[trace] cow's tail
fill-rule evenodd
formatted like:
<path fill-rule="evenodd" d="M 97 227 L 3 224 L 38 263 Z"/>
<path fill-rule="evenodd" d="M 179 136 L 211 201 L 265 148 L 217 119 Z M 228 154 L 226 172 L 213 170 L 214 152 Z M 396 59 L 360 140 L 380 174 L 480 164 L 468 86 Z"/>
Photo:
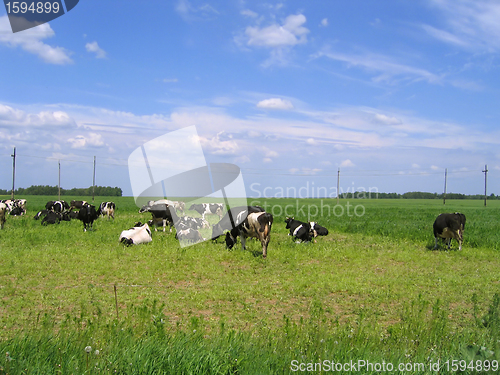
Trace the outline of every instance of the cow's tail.
<path fill-rule="evenodd" d="M 273 221 L 273 217 L 271 213 L 264 212 L 259 219 L 261 225 L 259 231 L 263 232 L 264 236 L 268 236 L 270 233 Z"/>

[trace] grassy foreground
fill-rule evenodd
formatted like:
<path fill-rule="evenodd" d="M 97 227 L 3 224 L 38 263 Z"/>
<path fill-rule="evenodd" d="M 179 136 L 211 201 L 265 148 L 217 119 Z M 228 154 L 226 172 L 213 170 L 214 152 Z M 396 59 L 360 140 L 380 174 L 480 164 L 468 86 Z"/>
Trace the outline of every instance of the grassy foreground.
<path fill-rule="evenodd" d="M 248 251 L 227 251 L 222 242 L 207 242 L 181 249 L 172 234 L 157 232 L 150 244 L 127 248 L 117 243 L 120 232 L 139 220 L 145 221 L 149 216 L 137 213 L 132 197 L 112 198 L 118 206 L 115 222 L 99 219 L 93 232 L 84 233 L 79 221 L 44 227 L 31 218 L 51 197 L 28 197 L 28 213 L 25 217 L 9 218 L 0 236 L 0 374 L 163 374 L 276 374 L 306 372 L 437 374 L 456 373 L 493 373 L 494 365 L 500 356 L 499 237 L 497 224 L 500 202 L 492 200 L 485 209 L 480 201 L 448 201 L 444 209 L 441 201 L 401 200 L 341 200 L 342 212 L 334 200 L 283 199 L 249 200 L 266 207 L 275 217 L 267 260 L 262 260 L 258 243 L 250 242 Z M 463 211 L 467 216 L 463 251 L 433 250 L 432 222 L 439 212 Z M 301 220 L 316 220 L 329 229 L 331 233 L 314 244 L 294 244 L 289 237 L 283 221 L 288 213 Z"/>

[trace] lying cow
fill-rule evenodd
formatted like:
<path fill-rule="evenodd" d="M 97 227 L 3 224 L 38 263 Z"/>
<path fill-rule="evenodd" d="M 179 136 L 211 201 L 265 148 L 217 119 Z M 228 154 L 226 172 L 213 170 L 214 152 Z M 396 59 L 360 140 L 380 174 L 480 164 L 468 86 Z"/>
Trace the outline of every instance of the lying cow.
<path fill-rule="evenodd" d="M 61 220 L 62 221 L 70 221 L 70 218 L 67 212 L 63 212 L 47 211 L 41 222 L 41 225 L 55 224 L 59 224 Z"/>
<path fill-rule="evenodd" d="M 99 207 L 97 211 L 97 215 L 100 216 L 107 216 L 108 221 L 110 217 L 114 219 L 114 215 L 116 207 L 114 202 L 102 202 Z"/>
<path fill-rule="evenodd" d="M 6 204 L 2 203 L 0 203 L 0 229 L 3 229 L 6 221 L 6 216 L 7 208 Z"/>
<path fill-rule="evenodd" d="M 314 238 L 315 238 L 319 235 L 320 236 L 324 236 L 328 235 L 328 229 L 324 227 L 323 227 L 316 222 L 309 222 L 309 224 L 313 233 Z"/>
<path fill-rule="evenodd" d="M 48 211 L 49 210 L 56 212 L 61 212 L 70 208 L 70 205 L 66 202 L 63 200 L 60 200 L 56 201 L 51 201 L 47 202 L 45 207 Z"/>
<path fill-rule="evenodd" d="M 202 203 L 200 204 L 192 204 L 189 209 L 189 210 L 193 210 L 197 212 L 201 215 L 204 220 L 206 215 L 210 214 L 219 215 L 219 221 L 222 217 L 224 209 L 224 204 L 220 203 Z"/>
<path fill-rule="evenodd" d="M 85 233 L 87 231 L 87 227 L 91 230 L 93 230 L 93 223 L 98 217 L 97 212 L 94 205 L 86 204 L 79 210 L 77 218 L 83 222 L 84 230 Z"/>
<path fill-rule="evenodd" d="M 263 258 L 267 258 L 267 250 L 270 239 L 270 234 L 273 221 L 273 216 L 269 213 L 265 212 L 249 213 L 244 221 L 230 231 L 226 233 L 226 245 L 228 249 L 231 249 L 236 243 L 238 235 L 241 241 L 242 249 L 245 250 L 245 244 L 246 238 L 255 238 L 261 241 Z"/>
<path fill-rule="evenodd" d="M 202 236 L 198 230 L 191 228 L 181 230 L 177 231 L 176 235 L 176 239 L 180 241 L 182 241 L 194 243 L 201 242 L 205 240 Z"/>
<path fill-rule="evenodd" d="M 463 236 L 464 227 L 465 229 L 466 218 L 464 214 L 456 212 L 457 213 L 445 213 L 438 215 L 433 225 L 433 229 L 435 240 L 435 245 L 434 249 L 437 249 L 438 245 L 438 238 L 441 238 L 445 240 L 450 250 L 451 246 L 451 239 L 456 239 L 459 245 L 459 250 L 463 249 L 462 248 Z"/>
<path fill-rule="evenodd" d="M 135 225 L 132 229 L 122 231 L 119 237 L 119 241 L 124 244 L 128 246 L 132 245 L 136 245 L 144 243 L 148 243 L 152 241 L 152 237 L 150 228 L 149 228 L 148 224 L 143 224 L 139 222 L 135 224 Z"/>
<path fill-rule="evenodd" d="M 286 221 L 286 229 L 289 229 L 290 231 L 288 235 L 293 237 L 299 242 L 310 242 L 314 236 L 314 232 L 311 228 L 311 224 L 309 223 L 302 222 L 293 218 L 286 218 L 285 223 Z"/>

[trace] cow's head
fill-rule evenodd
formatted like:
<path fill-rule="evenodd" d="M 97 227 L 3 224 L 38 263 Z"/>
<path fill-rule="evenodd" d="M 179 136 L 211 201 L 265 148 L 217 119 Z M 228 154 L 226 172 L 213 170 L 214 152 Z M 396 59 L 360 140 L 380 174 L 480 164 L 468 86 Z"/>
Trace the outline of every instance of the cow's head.
<path fill-rule="evenodd" d="M 287 225 L 286 224 L 286 229 L 290 229 L 290 225 L 291 223 L 294 219 L 293 217 L 289 218 L 291 217 L 287 217 L 285 220 L 285 222 Z"/>
<path fill-rule="evenodd" d="M 232 249 L 236 243 L 236 238 L 233 237 L 230 232 L 227 232 L 225 242 L 226 240 L 226 245 L 227 249 Z"/>

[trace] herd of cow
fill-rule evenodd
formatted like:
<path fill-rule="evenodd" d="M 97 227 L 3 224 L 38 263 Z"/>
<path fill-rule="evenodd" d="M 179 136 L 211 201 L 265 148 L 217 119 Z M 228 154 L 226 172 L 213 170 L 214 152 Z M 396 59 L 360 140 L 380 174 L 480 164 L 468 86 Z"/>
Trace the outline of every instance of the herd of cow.
<path fill-rule="evenodd" d="M 232 249 L 236 243 L 239 236 L 244 251 L 247 238 L 255 238 L 261 242 L 263 258 L 266 258 L 273 220 L 273 216 L 258 206 L 240 206 L 229 209 L 223 217 L 225 205 L 218 203 L 210 203 L 194 204 L 190 206 L 189 210 L 197 212 L 202 217 L 198 218 L 186 216 L 179 216 L 177 212 L 185 214 L 185 203 L 163 199 L 149 202 L 140 209 L 139 213 L 149 212 L 153 217 L 146 223 L 137 222 L 132 228 L 122 231 L 119 237 L 119 241 L 127 245 L 146 243 L 152 241 L 151 227 L 156 228 L 162 226 L 164 233 L 168 223 L 171 232 L 174 225 L 176 229 L 176 240 L 194 243 L 205 241 L 199 230 L 209 228 L 210 226 L 205 215 L 215 215 L 219 216 L 219 222 L 213 225 L 211 239 L 215 240 L 225 235 L 226 248 Z M 38 212 L 35 216 L 35 220 L 42 218 L 41 225 L 57 224 L 61 221 L 69 221 L 74 218 L 83 222 L 84 231 L 93 228 L 93 222 L 101 216 L 107 216 L 108 220 L 114 218 L 116 207 L 113 202 L 103 202 L 97 208 L 85 201 L 72 200 L 69 204 L 62 200 L 47 202 L 45 209 Z M 438 216 L 434 222 L 433 227 L 435 242 L 435 250 L 438 246 L 438 238 L 443 239 L 450 250 L 452 238 L 457 241 L 461 251 L 466 219 L 464 213 L 443 213 Z M 293 218 L 286 218 L 285 223 L 291 237 L 297 242 L 312 242 L 318 236 L 325 236 L 329 233 L 326 228 L 315 222 L 302 222 Z M 0 229 L 4 228 L 7 214 L 18 216 L 26 213 L 26 199 L 21 199 L 0 201 Z"/>

